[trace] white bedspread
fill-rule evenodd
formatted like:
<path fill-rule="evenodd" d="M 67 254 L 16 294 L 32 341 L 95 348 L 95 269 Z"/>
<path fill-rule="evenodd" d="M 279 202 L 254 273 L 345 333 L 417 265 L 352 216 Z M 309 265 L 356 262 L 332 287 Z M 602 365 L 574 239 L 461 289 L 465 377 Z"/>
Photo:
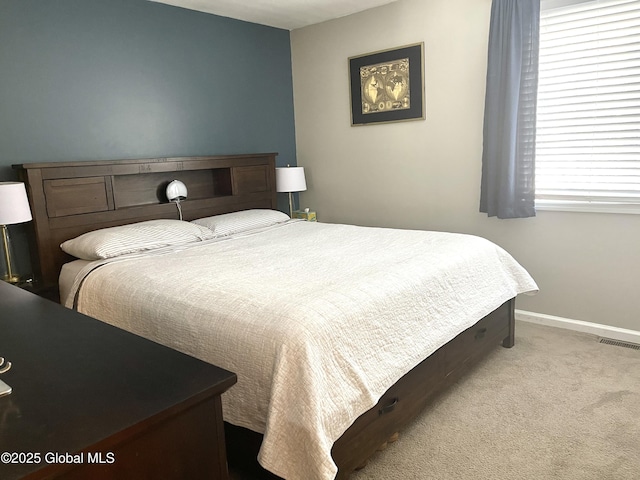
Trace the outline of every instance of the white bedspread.
<path fill-rule="evenodd" d="M 173 253 L 106 263 L 86 277 L 77 297 L 79 311 L 237 373 L 238 383 L 223 395 L 224 420 L 265 434 L 259 458 L 263 467 L 288 480 L 332 479 L 338 471 L 331 457 L 332 443 L 396 381 L 436 349 L 517 294 L 537 291 L 536 283 L 512 257 L 497 245 L 478 237 L 437 232 L 409 231 L 302 222 L 291 222 L 255 233 L 202 244 Z"/>

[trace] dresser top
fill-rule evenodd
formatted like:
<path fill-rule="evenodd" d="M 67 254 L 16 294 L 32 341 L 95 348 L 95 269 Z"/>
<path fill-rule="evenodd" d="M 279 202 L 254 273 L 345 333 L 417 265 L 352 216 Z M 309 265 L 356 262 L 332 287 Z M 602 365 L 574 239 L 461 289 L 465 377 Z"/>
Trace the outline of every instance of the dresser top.
<path fill-rule="evenodd" d="M 142 423 L 151 423 L 175 414 L 209 397 L 221 394 L 236 382 L 235 374 L 81 314 L 0 281 L 0 355 L 12 363 L 12 368 L 0 378 L 14 389 L 11 394 L 0 398 L 0 452 L 72 453 L 81 451 L 92 452 L 99 447 L 109 449 L 103 442 L 117 434 L 124 438 Z M 46 466 L 43 460 L 40 464 L 0 464 L 0 477 L 4 479 L 18 478 Z"/>

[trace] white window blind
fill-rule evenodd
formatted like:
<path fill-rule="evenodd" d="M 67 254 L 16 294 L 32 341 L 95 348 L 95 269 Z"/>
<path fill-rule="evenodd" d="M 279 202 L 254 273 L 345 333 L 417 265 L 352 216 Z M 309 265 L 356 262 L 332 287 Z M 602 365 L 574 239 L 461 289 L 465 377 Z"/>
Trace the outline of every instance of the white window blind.
<path fill-rule="evenodd" d="M 640 212 L 640 0 L 595 0 L 549 9 L 542 3 L 540 30 L 539 78 L 536 138 L 536 206 L 546 208 L 627 211 Z"/>

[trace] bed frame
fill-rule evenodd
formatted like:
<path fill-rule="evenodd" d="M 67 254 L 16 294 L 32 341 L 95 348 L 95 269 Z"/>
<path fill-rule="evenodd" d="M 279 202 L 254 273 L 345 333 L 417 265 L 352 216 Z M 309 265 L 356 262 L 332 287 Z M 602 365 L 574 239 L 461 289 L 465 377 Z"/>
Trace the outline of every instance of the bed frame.
<path fill-rule="evenodd" d="M 168 202 L 164 195 L 166 185 L 176 178 L 188 186 L 188 199 L 182 203 L 183 218 L 187 220 L 253 208 L 277 208 L 275 178 L 275 153 L 258 154 L 73 162 L 38 163 L 15 165 L 20 178 L 26 185 L 33 216 L 30 238 L 32 261 L 35 278 L 46 286 L 56 287 L 61 266 L 72 259 L 58 247 L 63 242 L 91 230 L 160 218 L 179 218 L 176 206 Z M 334 444 L 332 455 L 339 468 L 337 479 L 347 478 L 353 470 L 362 465 L 380 446 L 417 416 L 434 397 L 456 381 L 499 343 L 508 348 L 514 346 L 514 299 L 511 299 L 424 360 L 389 389 L 375 407 L 361 415 Z M 247 430 L 229 426 L 228 450 L 230 460 L 245 459 L 247 454 L 255 458 L 261 436 Z"/>

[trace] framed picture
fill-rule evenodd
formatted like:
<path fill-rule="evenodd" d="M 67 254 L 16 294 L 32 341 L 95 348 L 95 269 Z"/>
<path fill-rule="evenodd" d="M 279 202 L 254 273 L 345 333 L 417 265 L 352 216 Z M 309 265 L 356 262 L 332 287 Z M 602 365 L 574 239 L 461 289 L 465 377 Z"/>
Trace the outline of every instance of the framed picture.
<path fill-rule="evenodd" d="M 425 119 L 424 102 L 423 54 L 424 42 L 398 48 L 381 51 L 349 58 L 351 114 L 351 126 L 401 121 Z"/>

